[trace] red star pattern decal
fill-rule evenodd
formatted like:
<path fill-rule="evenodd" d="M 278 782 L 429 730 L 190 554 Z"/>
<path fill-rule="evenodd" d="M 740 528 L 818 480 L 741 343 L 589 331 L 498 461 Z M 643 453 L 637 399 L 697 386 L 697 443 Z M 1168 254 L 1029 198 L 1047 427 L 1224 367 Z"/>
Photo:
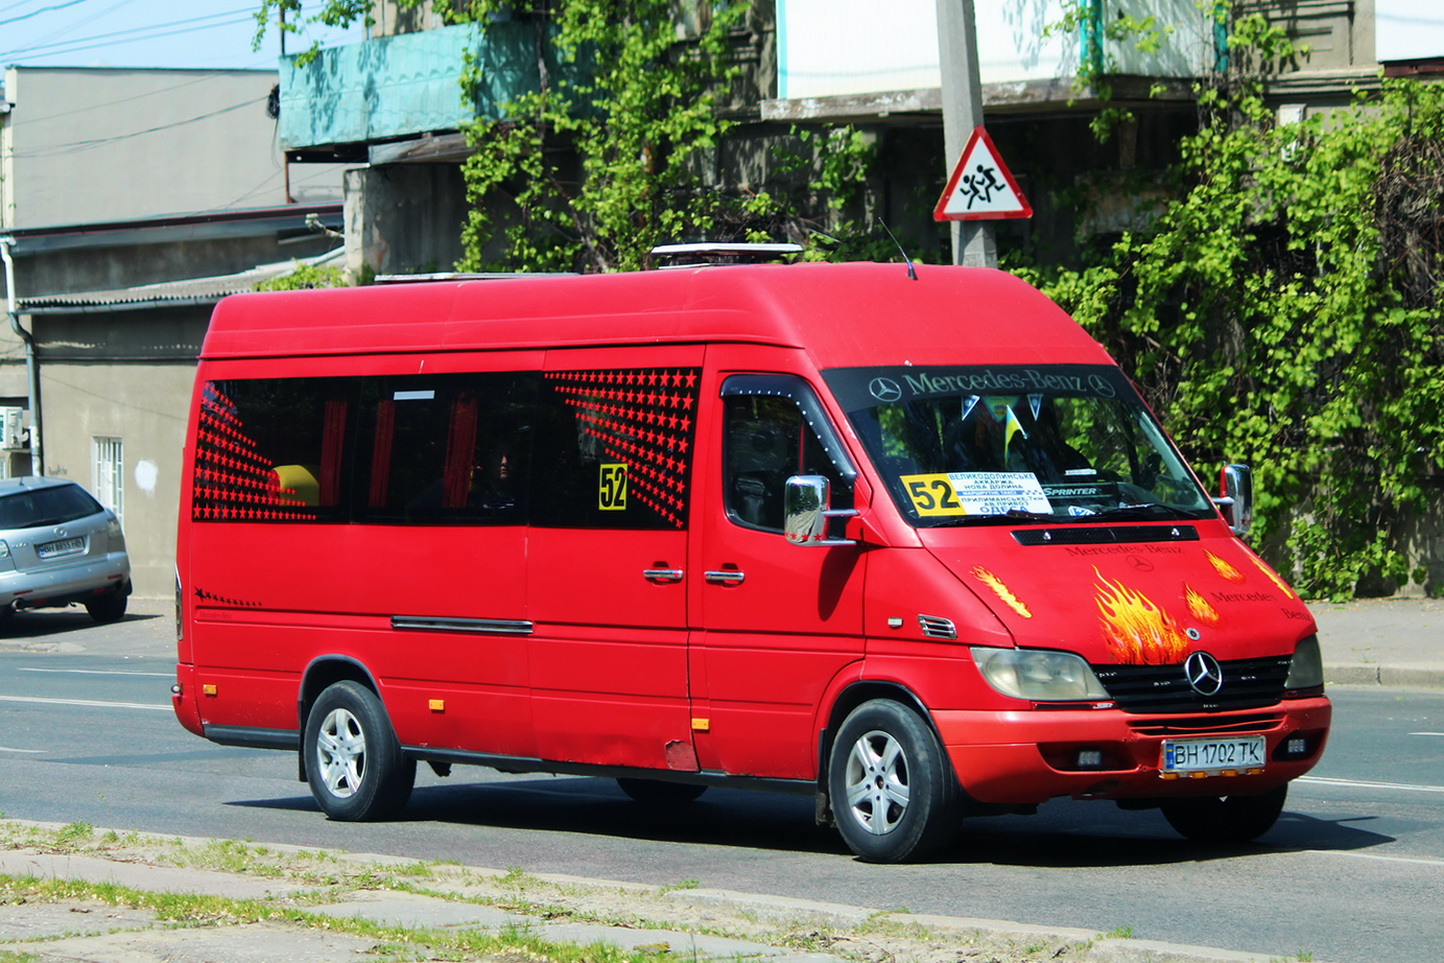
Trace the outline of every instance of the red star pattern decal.
<path fill-rule="evenodd" d="M 271 464 L 257 453 L 255 442 L 246 433 L 235 404 L 214 382 L 206 384 L 200 404 L 194 465 L 192 511 L 193 520 L 265 521 L 280 520 L 313 520 L 317 515 L 294 491 L 278 486 Z"/>
<path fill-rule="evenodd" d="M 547 373 L 546 378 L 572 410 L 583 431 L 597 439 L 607 456 L 627 465 L 631 497 L 649 508 L 674 529 L 685 526 L 693 421 L 689 414 L 697 401 L 700 368 L 664 368 L 660 369 L 619 369 Z"/>

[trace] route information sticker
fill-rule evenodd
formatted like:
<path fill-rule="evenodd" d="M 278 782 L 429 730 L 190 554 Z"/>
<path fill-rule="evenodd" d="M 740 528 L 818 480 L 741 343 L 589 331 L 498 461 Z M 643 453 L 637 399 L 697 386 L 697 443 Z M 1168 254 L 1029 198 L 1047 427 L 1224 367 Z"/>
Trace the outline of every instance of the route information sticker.
<path fill-rule="evenodd" d="M 1036 475 L 1030 472 L 956 472 L 900 476 L 917 514 L 924 517 L 1004 514 L 1013 510 L 1045 514 L 1052 513 L 1052 507 Z"/>

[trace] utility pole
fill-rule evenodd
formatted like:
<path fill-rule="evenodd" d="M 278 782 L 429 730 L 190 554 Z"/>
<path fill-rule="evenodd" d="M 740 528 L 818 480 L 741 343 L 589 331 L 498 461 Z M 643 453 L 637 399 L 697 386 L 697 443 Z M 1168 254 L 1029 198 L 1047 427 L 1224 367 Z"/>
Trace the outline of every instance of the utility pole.
<path fill-rule="evenodd" d="M 936 0 L 946 161 L 949 172 L 960 156 L 972 131 L 983 123 L 983 115 L 973 0 Z M 953 263 L 970 266 L 997 267 L 997 252 L 992 222 L 984 220 L 957 220 L 951 222 Z"/>

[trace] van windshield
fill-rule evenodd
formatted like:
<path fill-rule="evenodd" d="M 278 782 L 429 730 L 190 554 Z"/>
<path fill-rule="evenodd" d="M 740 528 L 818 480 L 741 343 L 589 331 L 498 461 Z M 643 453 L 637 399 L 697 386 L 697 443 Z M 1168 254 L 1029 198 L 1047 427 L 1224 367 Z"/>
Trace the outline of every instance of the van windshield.
<path fill-rule="evenodd" d="M 1109 366 L 1047 365 L 930 367 L 908 366 L 836 369 L 823 373 L 903 515 L 919 527 L 1002 523 L 1204 519 L 1215 515 L 1214 507 L 1126 378 Z"/>

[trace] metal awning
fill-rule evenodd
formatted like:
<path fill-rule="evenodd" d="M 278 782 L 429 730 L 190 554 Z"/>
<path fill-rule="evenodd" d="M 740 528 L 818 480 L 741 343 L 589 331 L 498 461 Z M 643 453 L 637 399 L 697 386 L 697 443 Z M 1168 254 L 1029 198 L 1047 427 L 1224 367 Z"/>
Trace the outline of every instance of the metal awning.
<path fill-rule="evenodd" d="M 263 265 L 239 273 L 223 276 L 180 280 L 118 289 L 23 297 L 16 299 L 19 313 L 35 315 L 104 312 L 198 305 L 212 305 L 227 295 L 252 291 L 260 284 L 292 273 L 300 266 L 340 266 L 344 260 L 344 248 L 338 248 L 324 255 Z"/>

